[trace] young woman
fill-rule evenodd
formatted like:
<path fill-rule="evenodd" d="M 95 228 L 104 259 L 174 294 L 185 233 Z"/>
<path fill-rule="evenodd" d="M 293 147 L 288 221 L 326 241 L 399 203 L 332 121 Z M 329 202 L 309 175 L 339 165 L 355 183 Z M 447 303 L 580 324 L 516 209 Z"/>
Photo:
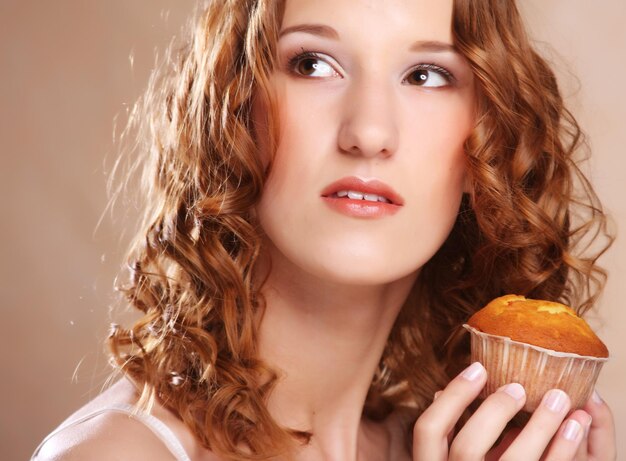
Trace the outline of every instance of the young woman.
<path fill-rule="evenodd" d="M 130 257 L 131 279 L 124 292 L 143 316 L 131 329 L 113 328 L 110 339 L 111 352 L 124 377 L 56 430 L 35 454 L 37 460 L 111 459 L 192 460 L 290 459 L 299 460 L 615 460 L 614 427 L 609 409 L 596 394 L 583 409 L 571 410 L 568 396 L 558 390 L 550 391 L 522 429 L 507 429 L 507 424 L 524 404 L 524 388 L 513 382 L 471 408 L 487 377 L 480 363 L 469 364 L 467 344 L 452 339 L 458 326 L 490 299 L 508 292 L 564 301 L 583 311 L 592 305 L 603 280 L 595 255 L 578 255 L 575 243 L 603 229 L 604 217 L 595 196 L 572 159 L 579 142 L 579 128 L 563 106 L 552 71 L 530 46 L 513 0 L 399 0 L 387 3 L 358 0 L 211 0 L 197 19 L 191 41 L 152 84 L 142 107 L 148 142 L 145 148 L 147 199 L 146 221 Z"/>

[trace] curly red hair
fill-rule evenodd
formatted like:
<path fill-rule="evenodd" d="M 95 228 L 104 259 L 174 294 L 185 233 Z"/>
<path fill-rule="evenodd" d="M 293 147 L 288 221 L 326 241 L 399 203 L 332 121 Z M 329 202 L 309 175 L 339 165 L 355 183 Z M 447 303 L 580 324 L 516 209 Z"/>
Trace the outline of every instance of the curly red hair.
<path fill-rule="evenodd" d="M 261 231 L 254 215 L 266 175 L 258 149 L 250 114 L 254 97 L 269 108 L 267 136 L 271 146 L 276 146 L 278 131 L 269 79 L 274 65 L 276 40 L 284 6 L 281 0 L 211 0 L 195 21 L 190 41 L 155 74 L 137 116 L 147 143 L 136 150 L 145 166 L 146 206 L 145 220 L 129 258 L 131 282 L 123 289 L 130 304 L 143 314 L 130 329 L 115 327 L 109 339 L 112 356 L 123 372 L 144 387 L 140 403 L 148 407 L 155 398 L 178 415 L 204 445 L 225 459 L 265 459 L 285 452 L 294 439 L 305 440 L 311 435 L 280 427 L 267 411 L 266 402 L 277 375 L 257 357 L 256 345 L 258 314 L 264 308 L 261 296 L 252 278 L 260 249 Z M 563 104 L 553 71 L 531 46 L 513 0 L 455 0 L 453 16 L 454 45 L 467 60 L 475 75 L 479 110 L 476 126 L 466 143 L 470 193 L 464 197 L 455 226 L 441 249 L 424 267 L 393 328 L 367 399 L 365 412 L 373 418 L 384 418 L 396 405 L 407 404 L 419 409 L 429 404 L 433 396 L 467 360 L 467 344 L 448 340 L 460 324 L 493 297 L 509 293 L 563 301 L 583 312 L 594 303 L 606 276 L 595 262 L 609 245 L 605 216 L 595 194 L 576 163 L 575 154 L 581 145 L 581 130 Z"/>

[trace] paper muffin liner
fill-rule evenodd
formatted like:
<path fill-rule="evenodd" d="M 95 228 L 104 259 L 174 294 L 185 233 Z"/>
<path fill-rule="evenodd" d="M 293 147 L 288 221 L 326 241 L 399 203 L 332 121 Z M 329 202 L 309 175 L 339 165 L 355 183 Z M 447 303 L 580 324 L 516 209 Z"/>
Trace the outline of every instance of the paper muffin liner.
<path fill-rule="evenodd" d="M 572 409 L 583 407 L 592 393 L 601 369 L 607 358 L 590 357 L 571 353 L 563 353 L 516 341 L 506 337 L 483 333 L 466 324 L 462 326 L 469 331 L 471 336 L 471 361 L 478 361 L 484 365 L 488 374 L 487 382 L 480 395 L 483 399 L 505 384 L 516 382 L 521 384 L 525 389 L 527 396 L 523 410 L 529 412 L 535 410 L 548 390 L 557 388 L 566 392 L 572 401 Z"/>

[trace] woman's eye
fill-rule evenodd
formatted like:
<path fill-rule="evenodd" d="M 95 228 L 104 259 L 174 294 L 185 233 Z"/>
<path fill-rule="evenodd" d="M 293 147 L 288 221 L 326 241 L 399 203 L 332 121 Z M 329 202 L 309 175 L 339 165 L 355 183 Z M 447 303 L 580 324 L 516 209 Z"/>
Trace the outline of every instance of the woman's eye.
<path fill-rule="evenodd" d="M 315 54 L 311 53 L 304 53 L 291 59 L 289 63 L 289 68 L 298 75 L 308 77 L 318 78 L 338 76 L 339 75 L 331 65 Z"/>
<path fill-rule="evenodd" d="M 434 88 L 448 86 L 454 78 L 446 69 L 433 65 L 429 65 L 427 66 L 422 66 L 411 71 L 406 78 L 405 82 L 412 85 Z"/>

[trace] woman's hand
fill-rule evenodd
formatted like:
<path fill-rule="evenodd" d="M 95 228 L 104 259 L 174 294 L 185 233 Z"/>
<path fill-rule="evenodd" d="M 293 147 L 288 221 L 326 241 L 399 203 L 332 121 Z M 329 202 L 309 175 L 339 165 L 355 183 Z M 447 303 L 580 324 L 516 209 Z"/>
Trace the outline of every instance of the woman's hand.
<path fill-rule="evenodd" d="M 453 434 L 454 426 L 468 406 L 479 394 L 486 381 L 486 371 L 480 363 L 474 363 L 453 380 L 438 395 L 434 402 L 416 421 L 413 433 L 413 461 L 476 460 L 547 461 L 565 460 L 578 461 L 612 461 L 616 460 L 614 425 L 609 408 L 595 393 L 583 410 L 577 410 L 568 415 L 570 408 L 570 399 L 563 391 L 555 389 L 548 392 L 523 429 L 507 432 L 498 446 L 491 448 L 504 431 L 507 422 L 523 407 L 526 396 L 521 385 L 514 383 L 505 385 L 487 398 L 457 433 Z"/>
<path fill-rule="evenodd" d="M 613 417 L 610 408 L 601 398 L 595 390 L 591 397 L 583 409 L 591 416 L 592 420 L 589 432 L 586 438 L 582 442 L 579 456 L 575 461 L 603 461 L 608 460 L 613 461 L 617 459 L 615 428 Z"/>

